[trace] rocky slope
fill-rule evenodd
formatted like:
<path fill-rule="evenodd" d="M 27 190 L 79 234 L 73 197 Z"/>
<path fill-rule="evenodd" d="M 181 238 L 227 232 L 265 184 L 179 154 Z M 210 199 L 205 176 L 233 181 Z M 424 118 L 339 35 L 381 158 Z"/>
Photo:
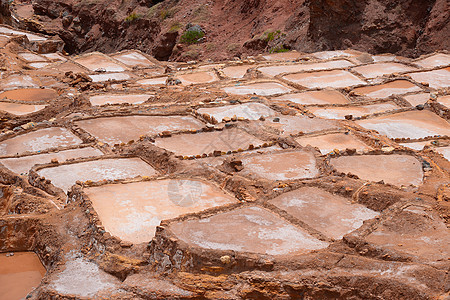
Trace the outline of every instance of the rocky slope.
<path fill-rule="evenodd" d="M 290 49 L 308 52 L 348 48 L 376 53 L 388 52 L 411 57 L 441 49 L 446 50 L 450 48 L 448 37 L 450 30 L 447 0 L 426 0 L 422 1 L 402 0 L 393 2 L 385 0 L 334 0 L 297 1 L 287 0 L 254 0 L 248 1 L 226 0 L 172 0 L 158 1 L 140 0 L 86 1 L 64 0 L 34 0 L 32 5 L 35 15 L 31 18 L 34 22 L 25 22 L 27 29 L 60 36 L 66 43 L 66 50 L 71 53 L 84 52 L 96 50 L 108 52 L 131 48 L 138 49 L 155 56 L 159 59 L 183 60 L 213 58 L 220 59 L 252 54 L 264 51 Z M 206 34 L 199 44 L 187 45 L 178 43 L 188 24 L 199 24 Z M 15 12 L 22 5 L 18 2 L 13 8 Z"/>

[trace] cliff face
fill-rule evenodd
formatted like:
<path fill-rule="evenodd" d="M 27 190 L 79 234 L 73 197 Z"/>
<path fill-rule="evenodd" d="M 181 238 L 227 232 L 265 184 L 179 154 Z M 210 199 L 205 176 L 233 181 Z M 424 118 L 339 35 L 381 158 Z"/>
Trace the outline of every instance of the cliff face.
<path fill-rule="evenodd" d="M 373 53 L 388 52 L 411 57 L 441 49 L 449 49 L 450 17 L 448 13 L 449 8 L 446 0 L 425 0 L 421 1 L 407 0 L 392 1 L 386 0 L 253 0 L 249 1 L 227 0 L 210 0 L 120 1 L 35 0 L 33 6 L 37 20 L 42 26 L 39 31 L 49 34 L 57 34 L 65 41 L 67 51 L 73 53 L 97 50 L 107 52 L 133 48 L 152 54 L 161 59 L 200 59 L 209 58 L 220 59 L 266 51 L 276 46 L 309 52 L 314 51 L 352 48 Z M 202 42 L 196 45 L 181 45 L 176 43 L 189 23 L 200 25 L 206 34 Z M 284 33 L 268 43 L 267 32 L 278 32 Z"/>
<path fill-rule="evenodd" d="M 0 24 L 11 24 L 11 17 L 9 5 L 9 1 L 7 0 L 0 0 Z"/>

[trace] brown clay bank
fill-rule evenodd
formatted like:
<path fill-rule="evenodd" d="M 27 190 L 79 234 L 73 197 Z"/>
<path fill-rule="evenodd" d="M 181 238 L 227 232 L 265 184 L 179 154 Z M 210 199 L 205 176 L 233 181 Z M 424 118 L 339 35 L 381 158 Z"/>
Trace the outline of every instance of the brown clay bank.
<path fill-rule="evenodd" d="M 201 180 L 191 179 L 165 179 L 163 180 L 148 181 L 124 184 L 114 184 L 88 188 L 84 191 L 92 202 L 94 208 L 107 231 L 123 240 L 135 243 L 147 243 L 153 238 L 156 228 L 162 220 L 172 219 L 185 214 L 196 213 L 206 209 L 228 204 L 237 203 L 236 199 L 212 184 Z"/>

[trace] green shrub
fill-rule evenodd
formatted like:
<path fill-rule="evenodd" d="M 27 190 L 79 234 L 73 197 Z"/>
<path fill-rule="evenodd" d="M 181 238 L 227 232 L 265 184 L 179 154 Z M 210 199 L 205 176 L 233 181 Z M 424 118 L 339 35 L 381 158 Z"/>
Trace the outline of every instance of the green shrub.
<path fill-rule="evenodd" d="M 181 43 L 188 44 L 193 44 L 197 43 L 199 39 L 203 38 L 205 35 L 205 33 L 201 31 L 188 30 L 181 36 L 180 41 Z"/>
<path fill-rule="evenodd" d="M 132 22 L 141 18 L 141 15 L 137 14 L 133 12 L 134 13 L 132 13 L 128 16 L 125 18 L 125 22 Z"/>

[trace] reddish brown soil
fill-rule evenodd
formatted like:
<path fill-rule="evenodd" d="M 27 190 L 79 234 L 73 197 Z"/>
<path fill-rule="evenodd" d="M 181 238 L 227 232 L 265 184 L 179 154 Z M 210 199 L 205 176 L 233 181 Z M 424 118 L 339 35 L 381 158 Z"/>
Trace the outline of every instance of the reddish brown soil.
<path fill-rule="evenodd" d="M 238 1 L 234 0 L 207 0 L 119 1 L 33 0 L 33 6 L 36 16 L 27 19 L 21 26 L 52 35 L 58 35 L 66 42 L 66 52 L 74 53 L 98 50 L 104 52 L 110 52 L 132 48 L 141 50 L 163 60 L 221 59 L 249 55 L 280 47 L 306 52 L 351 48 L 375 54 L 389 52 L 404 56 L 414 57 L 437 50 L 449 50 L 450 19 L 447 0 L 428 0 L 422 1 L 404 0 L 398 1 L 376 0 L 360 1 L 354 0 L 318 1 L 266 0 Z M 194 45 L 179 44 L 180 37 L 189 23 L 201 25 L 206 34 L 204 42 Z M 268 43 L 265 33 L 278 31 L 284 34 Z M 12 8 L 16 13 L 20 13 L 20 2 Z M 138 16 L 135 20 L 125 21 L 132 13 Z"/>

